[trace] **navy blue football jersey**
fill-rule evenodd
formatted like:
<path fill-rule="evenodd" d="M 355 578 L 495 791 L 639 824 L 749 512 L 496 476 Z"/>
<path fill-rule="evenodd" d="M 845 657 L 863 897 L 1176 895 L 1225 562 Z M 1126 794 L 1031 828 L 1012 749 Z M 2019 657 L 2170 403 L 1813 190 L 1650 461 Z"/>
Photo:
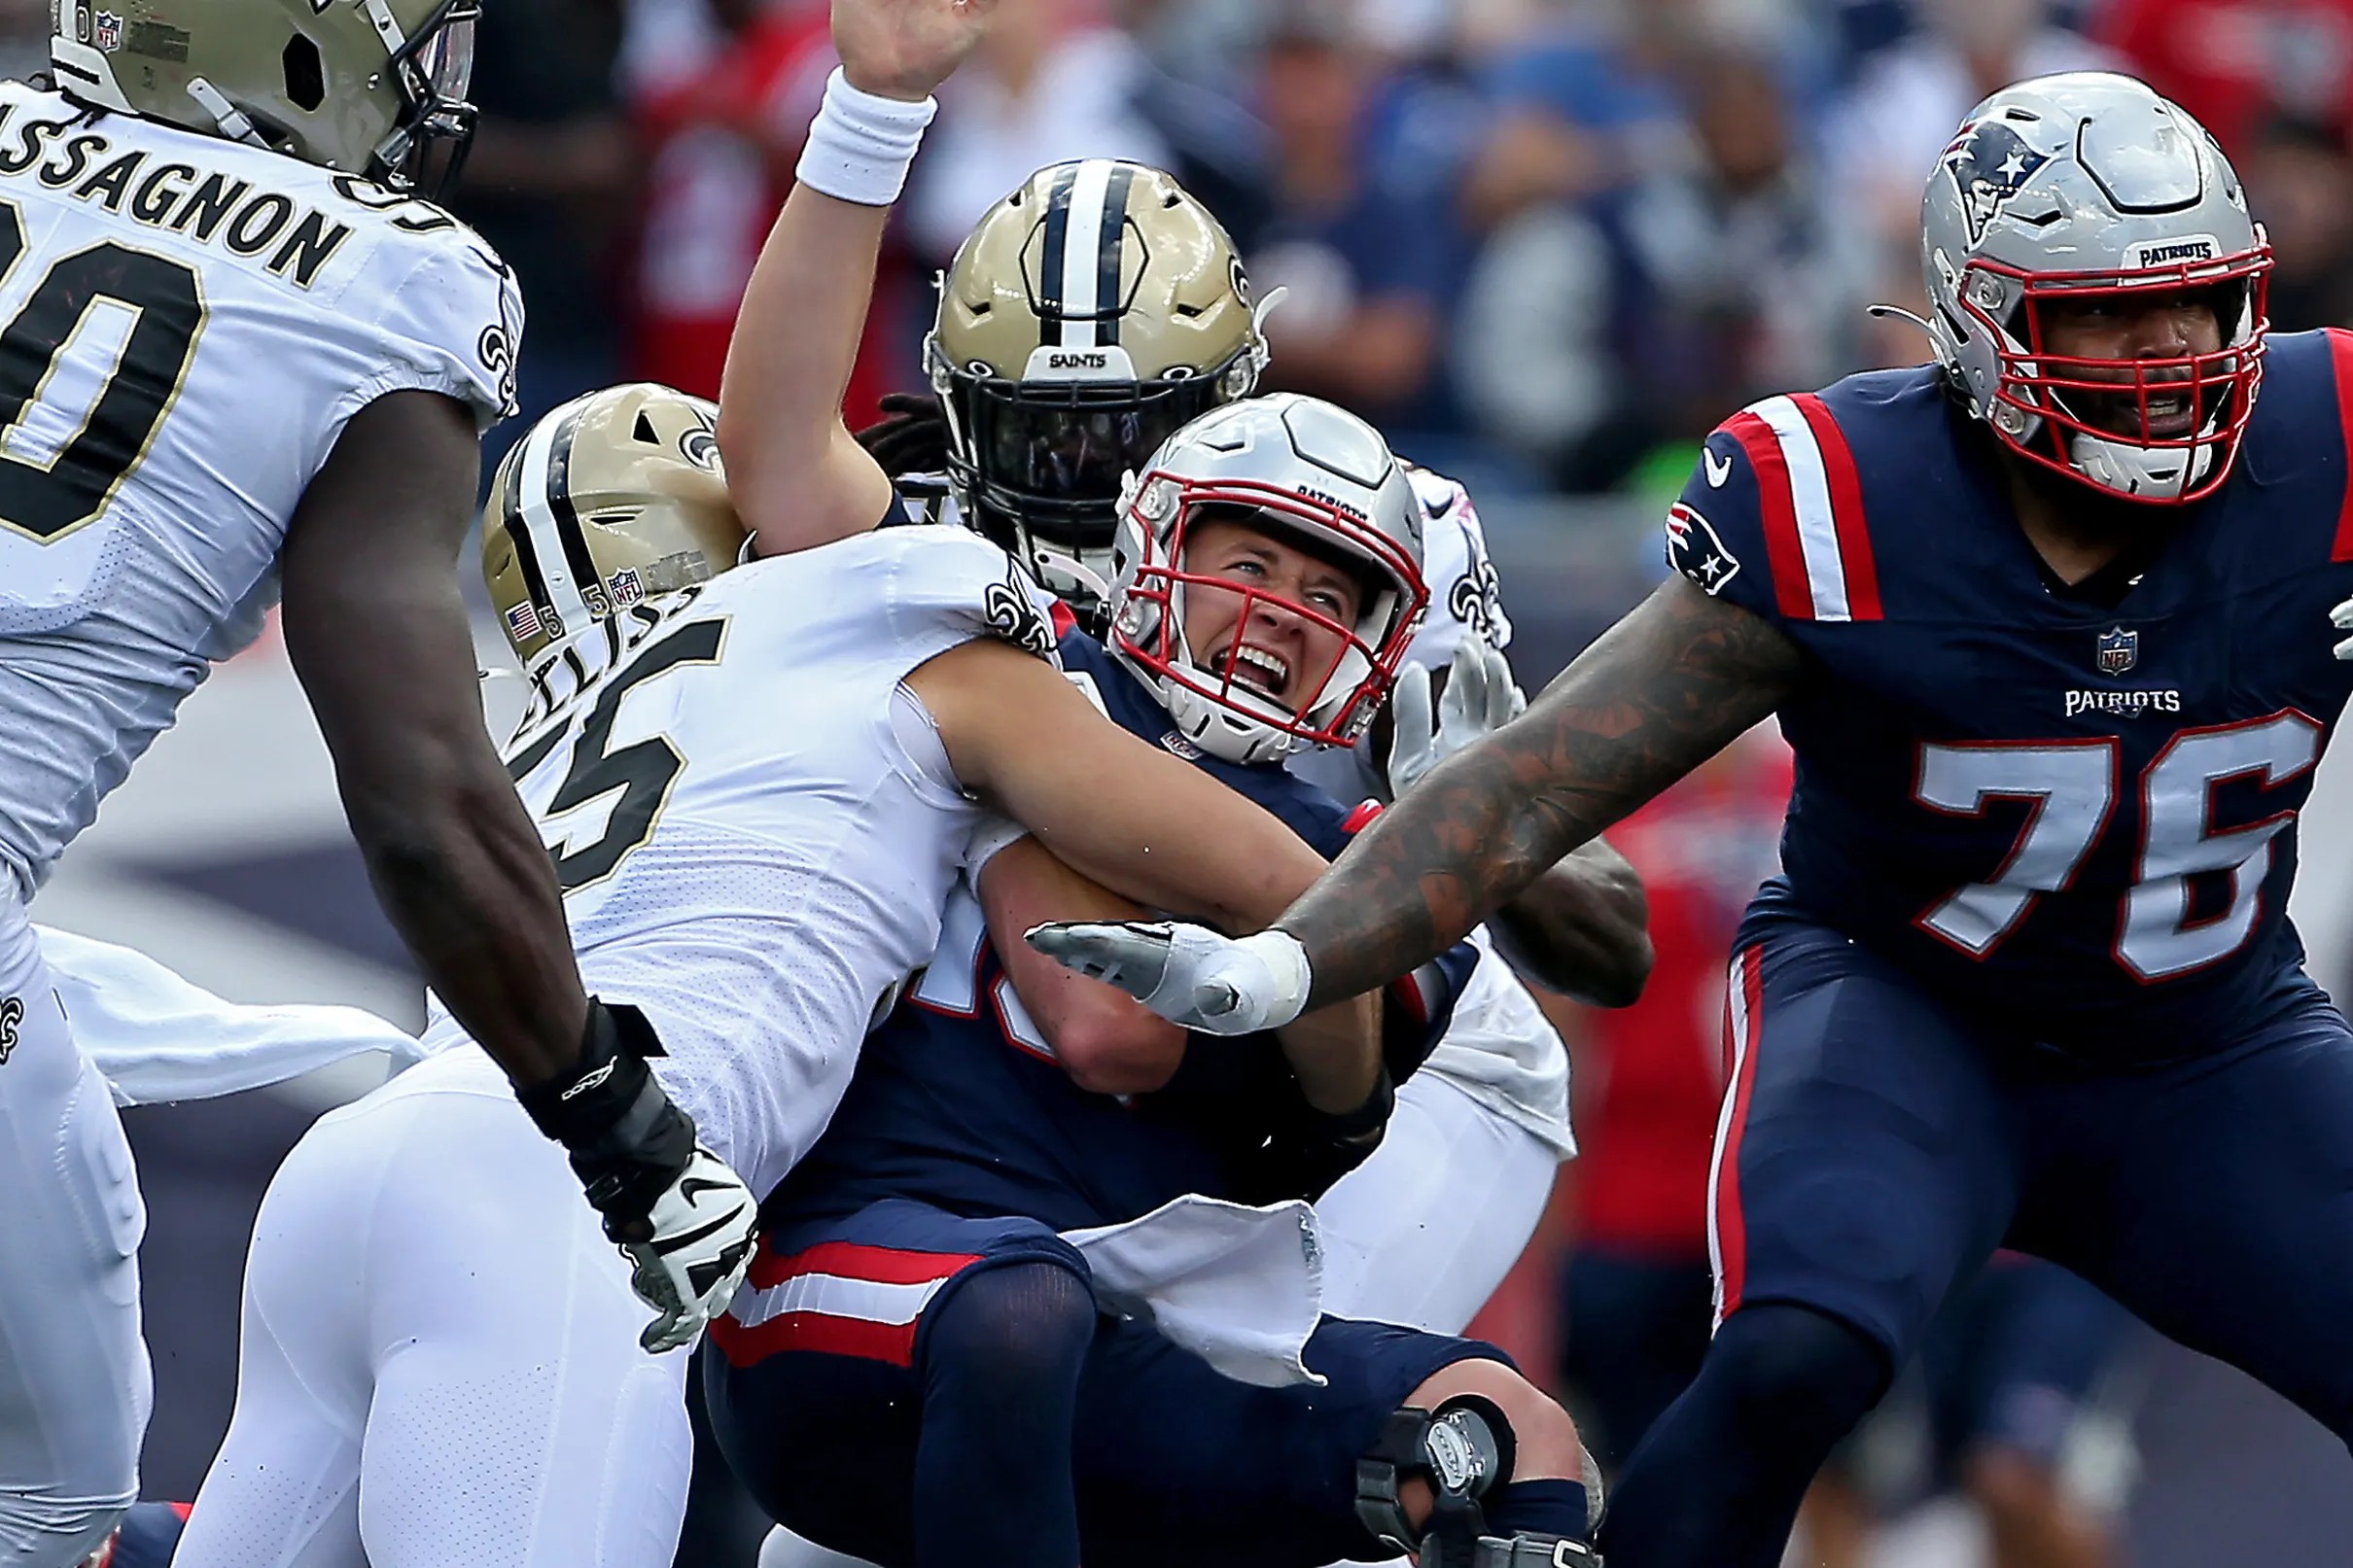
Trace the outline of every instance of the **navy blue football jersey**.
<path fill-rule="evenodd" d="M 1276 1105 L 1298 1093 L 1272 1036 L 1193 1037 L 1177 1076 L 1165 1090 L 1126 1099 L 1080 1090 L 1054 1059 L 1051 1044 L 1028 1016 L 988 939 L 976 900 L 961 892 L 947 910 L 934 961 L 862 1048 L 854 1081 L 818 1144 L 768 1199 L 770 1225 L 846 1214 L 887 1198 L 916 1199 L 965 1217 L 1026 1215 L 1061 1231 L 1131 1220 L 1187 1192 L 1259 1202 L 1274 1195 L 1249 1188 Z M 1242 766 L 1204 755 L 1185 741 L 1141 682 L 1094 640 L 1065 625 L 1060 643 L 1066 674 L 1125 728 L 1192 761 L 1278 817 L 1326 858 L 1335 857 L 1373 811 L 1348 808 L 1279 765 Z M 1434 1048 L 1479 955 L 1465 943 L 1391 990 L 1384 1020 L 1391 1070 L 1403 1076 Z"/>
<path fill-rule="evenodd" d="M 1759 909 L 1798 911 L 1885 954 L 1934 990 L 2058 1046 L 2153 1057 L 2191 1051 L 2255 1007 L 2302 951 L 2283 912 L 2296 861 L 2296 819 L 2353 674 L 2333 656 L 2329 608 L 2353 593 L 2353 471 L 2347 461 L 2353 337 L 2335 331 L 2275 336 L 2235 471 L 2210 499 L 2178 512 L 2150 507 L 2150 527 L 2178 529 L 2110 606 L 2053 583 L 2016 520 L 1987 434 L 1949 401 L 1933 366 L 1857 375 L 1815 395 L 1767 399 L 1718 427 L 1667 523 L 1668 563 L 1696 585 L 1766 618 L 1803 650 L 1807 671 L 1779 716 L 1798 767 L 1782 846 L 1784 876 L 1761 892 Z"/>

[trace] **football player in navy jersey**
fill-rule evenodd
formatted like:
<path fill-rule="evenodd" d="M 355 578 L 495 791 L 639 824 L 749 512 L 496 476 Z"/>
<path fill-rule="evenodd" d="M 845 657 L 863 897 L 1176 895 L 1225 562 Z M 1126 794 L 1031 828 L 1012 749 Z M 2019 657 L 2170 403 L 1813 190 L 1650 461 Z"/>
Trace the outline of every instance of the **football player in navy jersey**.
<path fill-rule="evenodd" d="M 1069 1031 L 1036 1028 L 985 958 L 935 958 L 924 980 L 934 1005 L 964 1011 L 966 1027 L 900 1042 L 903 1095 L 870 1091 L 835 1118 L 827 1137 L 854 1157 L 810 1156 L 770 1203 L 774 1238 L 707 1364 L 730 1458 L 771 1509 L 821 1542 L 887 1563 L 1003 1562 L 1106 1566 L 1193 1559 L 1213 1528 L 1221 1555 L 1298 1568 L 1418 1546 L 1431 1564 L 1591 1562 L 1589 1463 L 1565 1415 L 1488 1346 L 1387 1325 L 1315 1319 L 1316 1245 L 1304 1204 L 1250 1212 L 1198 1195 L 1313 1192 L 1367 1150 L 1393 1103 L 1392 1079 L 1428 1050 L 1467 954 L 1390 1008 L 1408 1047 L 1343 1099 L 1313 1031 L 1182 1053 L 1178 1064 L 1097 1063 L 1166 1085 L 1131 1112 L 1111 1098 L 1033 1109 L 1031 1098 L 1082 1091 L 1048 1054 Z M 1421 613 L 1421 507 L 1408 477 L 1372 430 L 1330 405 L 1288 401 L 1218 410 L 1215 445 L 1138 489 L 1128 653 L 1091 669 L 1106 707 L 1338 848 L 1340 809 L 1281 771 L 1288 744 L 1345 744 L 1367 724 Z M 763 554 L 812 546 L 892 502 L 890 479 L 842 427 L 838 404 L 877 243 L 936 86 L 986 21 L 986 0 L 835 0 L 836 73 L 739 324 L 718 420 L 733 498 Z M 1118 1294 L 1060 1228 L 1130 1219 L 1169 1197 L 1193 1240 L 1239 1223 L 1254 1239 L 1219 1271 L 1234 1288 L 1198 1344 Z M 1241 1381 L 1211 1342 L 1282 1341 L 1268 1300 L 1279 1298 L 1319 1380 Z M 1098 219 L 1106 236 L 1086 260 L 1116 280 L 1143 252 Z M 1044 1069 L 1007 1087 L 972 1073 L 1005 1064 Z M 1054 313 L 1092 335 L 1110 314 Z M 1013 924 L 1003 929 L 1017 961 L 1036 970 Z"/>
<path fill-rule="evenodd" d="M 1249 394 L 1271 351 L 1260 324 L 1278 296 L 1257 300 L 1231 238 L 1211 212 L 1166 173 L 1138 163 L 1087 157 L 1041 167 L 980 218 L 944 271 L 924 363 L 935 396 L 906 399 L 857 437 L 932 518 L 964 520 L 1016 555 L 1095 632 L 1112 579 L 1123 485 L 1185 421 Z M 1331 1310 L 1448 1333 L 1461 1332 L 1508 1271 L 1540 1221 L 1560 1161 L 1572 1155 L 1567 1051 L 1510 964 L 1483 963 L 1457 1000 L 1448 1037 L 1400 1092 L 1381 1152 L 1316 1202 Z M 1422 510 L 1427 614 L 1407 647 L 1387 713 L 1354 746 L 1318 745 L 1304 735 L 1267 728 L 1249 744 L 1346 801 L 1393 798 L 1444 755 L 1525 707 L 1506 650 L 1513 635 L 1476 505 L 1462 484 L 1408 465 Z M 1475 935 L 1546 983 L 1600 1006 L 1625 1005 L 1640 992 L 1649 963 L 1640 885 L 1617 854 L 1598 839 L 1533 885 Z M 1135 1021 L 1108 1017 L 1078 1032 L 1123 1034 Z M 792 253 L 776 245 L 752 288 L 755 305 L 772 265 Z"/>
<path fill-rule="evenodd" d="M 1774 713 L 1798 761 L 1780 877 L 1762 889 L 1737 940 L 1726 1029 L 1731 1070 L 1711 1187 L 1720 1326 L 1698 1379 L 1632 1457 L 1602 1534 L 1612 1568 L 1762 1568 L 1776 1561 L 1809 1477 L 1885 1385 L 1942 1299 L 2003 1243 L 2061 1262 L 2174 1339 L 2243 1368 L 2353 1440 L 2353 1036 L 2309 977 L 2286 914 L 2298 812 L 2348 689 L 2327 624 L 2353 585 L 2353 335 L 2265 333 L 2266 243 L 2221 151 L 2192 118 L 2127 77 L 2080 73 L 2015 85 L 1979 104 L 1928 175 L 1922 241 L 1934 363 L 1763 401 L 1718 429 L 1667 525 L 1672 575 L 1510 724 L 1435 769 L 1270 930 L 1236 942 L 1195 927 L 1103 925 L 1037 932 L 1035 941 L 1194 1027 L 1258 1029 L 1420 963 L 1530 877 Z"/>
<path fill-rule="evenodd" d="M 1339 1117 L 1308 1102 L 1284 1066 L 1297 1041 L 1188 1039 L 1149 1016 L 1088 1034 L 1089 991 L 1132 1013 L 1128 999 L 1072 979 L 1020 943 L 1023 927 L 1046 913 L 1139 914 L 1059 869 L 1035 843 L 966 861 L 978 890 L 952 903 L 933 962 L 862 1050 L 857 1079 L 819 1143 L 768 1199 L 751 1286 L 713 1336 L 704 1370 L 715 1423 L 730 1461 L 776 1518 L 819 1544 L 879 1563 L 1141 1564 L 1193 1559 L 1205 1525 L 1221 1525 L 1220 1555 L 1300 1568 L 1416 1547 L 1436 1562 L 1588 1562 L 1589 1465 L 1565 1416 L 1486 1344 L 1375 1322 L 1301 1322 L 1304 1363 L 1323 1383 L 1240 1381 L 1229 1364 L 1119 1304 L 1074 1233 L 1144 1219 L 1199 1195 L 1256 1203 L 1315 1196 L 1370 1149 L 1389 1099 Z M 1369 426 L 1327 403 L 1287 396 L 1233 403 L 1186 426 L 1131 485 L 1120 526 L 1108 649 L 1072 627 L 1060 640 L 1066 669 L 1116 722 L 1183 755 L 1275 813 L 1315 847 L 1336 854 L 1361 819 L 1282 767 L 1279 737 L 1316 733 L 1345 745 L 1369 719 L 1422 612 L 1421 514 L 1409 478 Z M 1384 997 L 1387 1071 L 1402 1079 L 1436 1043 L 1476 954 L 1464 944 L 1424 966 Z M 1457 1479 L 1444 1526 L 1391 1505 L 1398 1481 L 1427 1464 L 1423 1411 L 1460 1424 L 1497 1469 Z M 1231 1307 L 1244 1336 L 1280 1338 L 1255 1282 Z M 1295 1255 L 1304 1209 L 1271 1219 Z"/>

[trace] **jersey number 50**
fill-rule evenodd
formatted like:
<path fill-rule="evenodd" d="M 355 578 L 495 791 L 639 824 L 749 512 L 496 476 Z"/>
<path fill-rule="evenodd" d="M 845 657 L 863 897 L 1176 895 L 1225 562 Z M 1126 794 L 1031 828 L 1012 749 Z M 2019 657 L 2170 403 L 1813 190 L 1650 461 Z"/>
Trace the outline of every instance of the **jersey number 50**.
<path fill-rule="evenodd" d="M 2272 838 L 2294 816 L 2285 810 L 2244 826 L 2217 831 L 2212 822 L 2213 788 L 2227 780 L 2252 778 L 2268 789 L 2305 773 L 2318 758 L 2323 728 L 2302 713 L 2284 711 L 2262 720 L 2181 731 L 2144 767 L 2139 780 L 2142 836 L 2134 882 L 2123 901 L 2114 957 L 2122 966 L 2144 982 L 2167 979 L 2226 958 L 2246 942 L 2257 924 L 2262 888 L 2273 861 Z M 1923 745 L 1914 795 L 1925 806 L 1952 816 L 1981 817 L 1991 800 L 2029 801 L 2028 818 L 2010 853 L 1988 881 L 1964 886 L 1916 917 L 1923 929 L 1975 958 L 1987 956 L 2022 920 L 2039 894 L 2067 889 L 2111 818 L 2119 789 L 2117 743 L 2105 739 L 2033 744 Z M 2193 920 L 2189 879 L 2202 873 L 2228 873 L 2230 899 L 2222 913 Z"/>
<path fill-rule="evenodd" d="M 124 477 L 139 464 L 186 376 L 206 313 L 195 272 L 182 262 L 108 241 L 54 261 L 16 315 L 0 331 L 0 527 L 46 545 L 101 516 Z M 47 456 L 26 456 L 25 420 L 43 399 L 70 400 L 81 420 Z M 15 205 L 0 201 L 0 286 L 12 274 L 27 247 L 22 215 Z M 102 364 L 92 366 L 91 313 L 102 299 L 134 317 L 116 337 Z"/>

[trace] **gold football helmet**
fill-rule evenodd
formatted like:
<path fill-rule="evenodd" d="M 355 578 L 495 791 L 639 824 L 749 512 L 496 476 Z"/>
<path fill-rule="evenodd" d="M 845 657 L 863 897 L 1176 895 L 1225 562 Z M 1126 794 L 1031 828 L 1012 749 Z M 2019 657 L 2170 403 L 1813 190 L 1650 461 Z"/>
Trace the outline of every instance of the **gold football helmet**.
<path fill-rule="evenodd" d="M 716 440 L 717 405 L 658 385 L 638 382 L 589 394 L 547 414 L 509 452 L 495 474 L 482 519 L 482 570 L 491 600 L 511 646 L 524 662 L 628 605 L 701 582 L 736 564 L 747 535 L 729 501 Z"/>
<path fill-rule="evenodd" d="M 1163 171 L 1125 161 L 1087 159 L 1043 168 L 982 218 L 941 279 L 936 324 L 926 344 L 927 370 L 948 424 L 949 475 L 970 522 L 1049 578 L 1068 578 L 1055 558 L 1074 559 L 1107 581 L 1120 483 L 1176 431 L 1208 409 L 1250 394 L 1268 358 L 1246 273 L 1230 237 L 1211 213 Z"/>
<path fill-rule="evenodd" d="M 412 181 L 435 141 L 454 144 L 444 176 L 453 172 L 474 128 L 475 111 L 468 101 L 478 0 L 53 0 L 52 66 L 56 87 L 71 99 L 275 150 L 322 167 L 397 185 Z"/>

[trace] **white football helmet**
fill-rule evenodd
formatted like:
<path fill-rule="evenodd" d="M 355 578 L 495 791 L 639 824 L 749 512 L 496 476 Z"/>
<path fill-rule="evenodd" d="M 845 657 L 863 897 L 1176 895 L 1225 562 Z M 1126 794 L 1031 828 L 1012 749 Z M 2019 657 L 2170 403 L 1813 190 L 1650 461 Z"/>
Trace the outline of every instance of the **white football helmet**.
<path fill-rule="evenodd" d="M 1306 745 L 1352 745 L 1378 712 L 1426 608 L 1421 509 L 1406 471 L 1372 426 L 1333 404 L 1292 393 L 1235 401 L 1199 417 L 1173 436 L 1123 487 L 1113 548 L 1109 636 L 1112 648 L 1150 687 L 1188 740 L 1212 755 L 1242 764 L 1271 761 Z M 1308 703 L 1294 713 L 1235 677 L 1244 648 L 1239 640 L 1214 669 L 1200 662 L 1186 642 L 1184 601 L 1188 585 L 1209 585 L 1250 601 L 1265 601 L 1340 638 L 1340 651 Z M 1187 531 L 1205 507 L 1241 511 L 1317 554 L 1343 561 L 1367 586 L 1355 623 L 1346 626 L 1296 601 L 1186 571 Z"/>

